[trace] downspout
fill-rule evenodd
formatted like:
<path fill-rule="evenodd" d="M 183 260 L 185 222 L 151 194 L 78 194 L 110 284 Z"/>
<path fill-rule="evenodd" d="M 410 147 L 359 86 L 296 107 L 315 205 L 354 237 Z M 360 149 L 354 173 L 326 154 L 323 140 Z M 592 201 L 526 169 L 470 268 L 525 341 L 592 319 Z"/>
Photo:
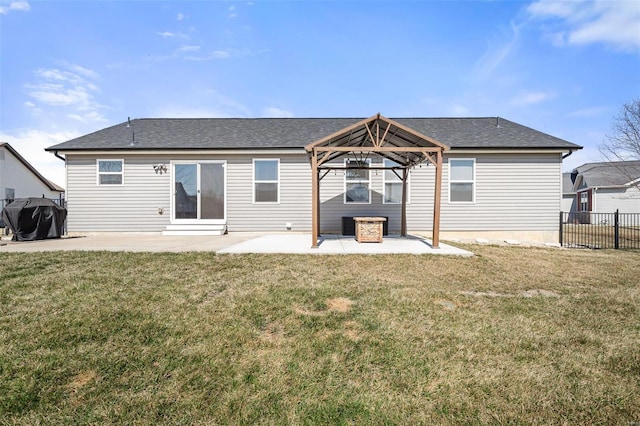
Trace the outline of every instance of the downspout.
<path fill-rule="evenodd" d="M 60 155 L 59 155 L 57 150 L 53 152 L 54 156 L 60 159 L 66 163 L 66 159 Z"/>
<path fill-rule="evenodd" d="M 569 156 L 575 151 L 573 150 L 568 150 L 570 151 L 566 154 L 562 156 L 562 160 L 563 160 Z"/>

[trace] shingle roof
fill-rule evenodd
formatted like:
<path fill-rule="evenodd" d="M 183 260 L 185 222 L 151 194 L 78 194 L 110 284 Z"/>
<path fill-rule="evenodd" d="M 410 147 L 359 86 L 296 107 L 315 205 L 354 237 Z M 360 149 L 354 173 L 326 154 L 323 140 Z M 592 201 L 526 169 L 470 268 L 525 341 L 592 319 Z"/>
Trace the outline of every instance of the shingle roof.
<path fill-rule="evenodd" d="M 361 120 L 356 118 L 206 118 L 192 119 L 148 118 L 132 120 L 130 129 L 126 122 L 47 148 L 48 151 L 76 150 L 203 149 L 255 149 L 278 148 L 303 148 L 304 146 Z M 502 118 L 490 117 L 486 118 L 402 118 L 394 120 L 453 148 L 535 148 L 580 149 L 580 146 Z M 135 144 L 131 143 L 135 134 Z"/>
<path fill-rule="evenodd" d="M 562 174 L 562 186 L 563 194 L 574 194 L 575 192 L 573 189 L 574 182 L 571 178 L 571 174 L 570 172 L 566 172 Z"/>
<path fill-rule="evenodd" d="M 581 175 L 587 187 L 624 186 L 630 182 L 640 178 L 640 161 L 620 161 L 616 162 L 605 162 L 587 163 L 574 169 L 573 173 L 577 175 Z"/>

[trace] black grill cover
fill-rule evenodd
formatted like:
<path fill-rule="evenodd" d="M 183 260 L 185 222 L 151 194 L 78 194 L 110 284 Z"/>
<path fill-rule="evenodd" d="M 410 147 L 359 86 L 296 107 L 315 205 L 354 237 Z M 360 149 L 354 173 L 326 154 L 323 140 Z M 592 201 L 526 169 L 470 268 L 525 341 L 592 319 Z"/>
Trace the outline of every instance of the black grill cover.
<path fill-rule="evenodd" d="M 56 238 L 60 238 L 63 233 L 63 227 L 67 212 L 65 208 L 61 207 L 49 199 L 43 198 L 26 198 L 22 199 L 16 199 L 5 207 L 2 212 L 2 217 L 6 225 L 13 231 L 13 241 L 29 241 Z"/>

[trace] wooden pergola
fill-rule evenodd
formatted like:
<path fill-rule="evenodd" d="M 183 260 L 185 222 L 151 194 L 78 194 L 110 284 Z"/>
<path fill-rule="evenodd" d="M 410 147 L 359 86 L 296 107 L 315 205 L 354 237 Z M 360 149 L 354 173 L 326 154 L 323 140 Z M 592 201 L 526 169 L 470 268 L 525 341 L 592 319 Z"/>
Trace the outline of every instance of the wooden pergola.
<path fill-rule="evenodd" d="M 363 120 L 305 146 L 312 167 L 312 247 L 317 249 L 320 230 L 320 182 L 330 170 L 344 169 L 348 167 L 329 164 L 334 160 L 344 156 L 352 155 L 355 159 L 356 167 L 349 168 L 392 170 L 402 181 L 401 226 L 401 235 L 406 237 L 407 229 L 406 220 L 407 182 L 409 170 L 425 161 L 429 161 L 435 168 L 434 212 L 433 217 L 433 248 L 439 248 L 441 189 L 443 152 L 450 148 L 442 143 L 379 114 Z M 362 159 L 373 154 L 381 156 L 397 163 L 398 167 L 369 167 Z"/>

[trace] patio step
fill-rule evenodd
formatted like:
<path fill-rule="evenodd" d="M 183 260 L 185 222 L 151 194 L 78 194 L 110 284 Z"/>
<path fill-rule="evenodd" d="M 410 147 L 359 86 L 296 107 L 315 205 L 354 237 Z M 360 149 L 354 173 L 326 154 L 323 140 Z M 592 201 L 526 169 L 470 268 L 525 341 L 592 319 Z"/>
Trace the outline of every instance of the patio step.
<path fill-rule="evenodd" d="M 162 231 L 162 235 L 175 236 L 188 236 L 192 235 L 203 236 L 215 236 L 224 235 L 227 229 L 225 224 L 209 224 L 205 225 L 201 224 L 173 224 L 167 226 L 165 230 Z"/>

